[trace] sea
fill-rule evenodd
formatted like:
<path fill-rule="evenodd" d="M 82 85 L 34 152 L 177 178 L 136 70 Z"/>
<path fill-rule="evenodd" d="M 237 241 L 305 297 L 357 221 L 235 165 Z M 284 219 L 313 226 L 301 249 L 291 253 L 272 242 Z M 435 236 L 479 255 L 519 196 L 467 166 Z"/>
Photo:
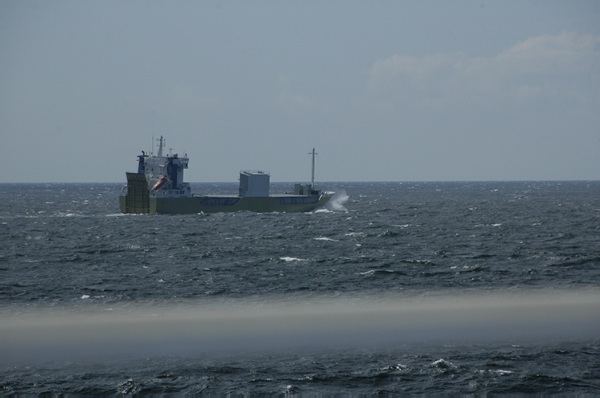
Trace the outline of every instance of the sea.
<path fill-rule="evenodd" d="M 337 192 L 327 207 L 307 213 L 230 213 L 183 215 L 121 215 L 117 201 L 123 184 L 64 183 L 0 184 L 0 395 L 320 395 L 563 394 L 600 395 L 600 181 L 535 181 L 527 182 L 320 182 L 319 188 Z M 235 183 L 192 183 L 195 193 L 236 194 Z M 273 183 L 272 193 L 291 190 L 291 184 Z"/>

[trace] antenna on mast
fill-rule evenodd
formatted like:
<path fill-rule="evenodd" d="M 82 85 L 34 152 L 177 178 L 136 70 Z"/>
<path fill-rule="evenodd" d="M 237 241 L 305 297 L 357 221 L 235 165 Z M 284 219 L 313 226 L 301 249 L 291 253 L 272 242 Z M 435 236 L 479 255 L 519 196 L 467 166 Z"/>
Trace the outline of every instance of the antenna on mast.
<path fill-rule="evenodd" d="M 315 188 L 314 187 L 314 183 L 315 167 L 315 157 L 317 154 L 315 151 L 315 147 L 313 147 L 313 149 L 311 153 L 308 154 L 311 155 L 312 155 L 312 164 L 311 183 L 311 189 Z"/>
<path fill-rule="evenodd" d="M 158 140 L 159 142 L 159 147 L 157 156 L 160 157 L 162 156 L 162 152 L 163 148 L 165 145 L 165 141 L 162 135 L 161 136 Z"/>

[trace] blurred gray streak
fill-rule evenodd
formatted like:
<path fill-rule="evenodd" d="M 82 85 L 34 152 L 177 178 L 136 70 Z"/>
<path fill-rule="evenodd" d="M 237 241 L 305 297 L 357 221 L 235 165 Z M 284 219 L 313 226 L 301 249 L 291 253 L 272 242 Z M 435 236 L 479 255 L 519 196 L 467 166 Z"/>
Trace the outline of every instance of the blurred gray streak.
<path fill-rule="evenodd" d="M 532 292 L 480 293 L 411 297 L 393 296 L 377 297 L 346 296 L 331 298 L 290 300 L 274 298 L 257 301 L 235 301 L 224 303 L 207 300 L 160 306 L 141 305 L 127 308 L 85 310 L 74 308 L 12 312 L 0 315 L 0 363 L 25 363 L 33 361 L 104 359 L 166 355 L 188 356 L 262 350 L 313 350 L 373 347 L 389 347 L 410 344 L 456 344 L 493 342 L 522 343 L 531 341 L 594 338 L 600 334 L 600 293 L 596 290 L 541 290 Z"/>

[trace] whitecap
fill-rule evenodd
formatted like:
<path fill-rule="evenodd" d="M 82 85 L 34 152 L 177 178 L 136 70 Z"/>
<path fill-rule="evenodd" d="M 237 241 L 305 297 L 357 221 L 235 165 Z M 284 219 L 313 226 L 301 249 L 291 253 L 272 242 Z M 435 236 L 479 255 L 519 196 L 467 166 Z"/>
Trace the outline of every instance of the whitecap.
<path fill-rule="evenodd" d="M 441 368 L 453 368 L 456 366 L 453 364 L 443 359 L 440 359 L 433 362 L 432 365 Z"/>
<path fill-rule="evenodd" d="M 305 261 L 305 260 L 300 258 L 292 257 L 284 256 L 286 257 L 280 257 L 280 260 L 287 262 L 298 261 Z"/>
<path fill-rule="evenodd" d="M 368 270 L 370 271 L 360 272 L 359 275 L 370 276 L 374 274 L 375 272 L 375 270 Z"/>
<path fill-rule="evenodd" d="M 400 228 L 407 228 L 411 225 L 409 224 L 404 224 L 402 225 L 392 225 L 392 226 Z"/>
<path fill-rule="evenodd" d="M 329 209 L 325 208 L 321 208 L 314 210 L 312 213 L 329 213 L 333 213 L 333 211 Z M 307 213 L 307 214 L 311 214 L 311 213 Z"/>
<path fill-rule="evenodd" d="M 331 238 L 325 237 L 316 237 L 318 238 L 314 238 L 314 240 L 327 241 L 334 241 L 334 242 L 338 240 L 336 240 Z"/>
<path fill-rule="evenodd" d="M 345 236 L 365 236 L 365 233 L 363 232 L 349 232 L 351 233 L 346 233 Z"/>

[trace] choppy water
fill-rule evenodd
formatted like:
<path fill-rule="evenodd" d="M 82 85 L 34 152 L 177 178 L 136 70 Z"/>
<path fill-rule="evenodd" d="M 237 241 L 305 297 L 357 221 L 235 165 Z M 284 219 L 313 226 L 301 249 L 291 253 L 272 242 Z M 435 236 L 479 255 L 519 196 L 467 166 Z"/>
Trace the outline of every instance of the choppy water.
<path fill-rule="evenodd" d="M 173 216 L 121 215 L 118 208 L 119 184 L 0 184 L 0 237 L 0 385 L 3 393 L 261 393 L 284 394 L 321 393 L 600 393 L 600 182 L 381 183 L 337 183 L 326 186 L 345 193 L 328 208 L 307 214 L 249 213 Z M 234 193 L 234 184 L 196 184 L 194 192 Z M 274 184 L 273 191 L 286 191 L 286 184 Z"/>

